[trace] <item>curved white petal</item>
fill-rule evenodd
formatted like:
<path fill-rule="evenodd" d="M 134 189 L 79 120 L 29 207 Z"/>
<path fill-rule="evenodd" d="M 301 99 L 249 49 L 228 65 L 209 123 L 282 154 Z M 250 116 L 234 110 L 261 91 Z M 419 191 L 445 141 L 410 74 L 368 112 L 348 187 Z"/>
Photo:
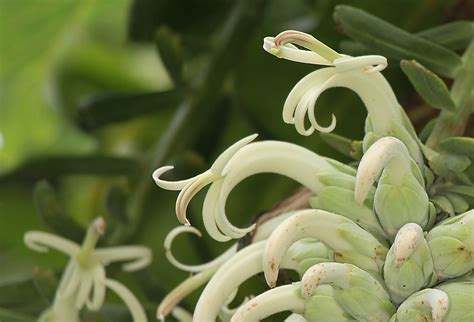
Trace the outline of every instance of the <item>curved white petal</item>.
<path fill-rule="evenodd" d="M 219 256 L 213 260 L 203 264 L 199 265 L 187 265 L 180 262 L 173 255 L 171 250 L 172 244 L 175 238 L 180 234 L 184 233 L 189 232 L 201 237 L 202 235 L 199 230 L 194 227 L 185 226 L 181 226 L 175 228 L 170 231 L 166 237 L 164 242 L 165 254 L 170 263 L 174 266 L 182 270 L 190 272 L 199 272 L 215 267 L 219 266 L 226 261 L 236 253 L 237 249 L 237 243 L 232 246 Z"/>
<path fill-rule="evenodd" d="M 262 271 L 262 257 L 265 240 L 251 245 L 239 251 L 225 263 L 221 266 L 206 286 L 199 299 L 195 309 L 194 318 L 194 322 L 207 321 L 215 321 L 218 315 L 220 308 L 231 295 L 238 286 L 251 277 Z M 296 263 L 289 258 L 281 264 L 286 268 L 296 269 Z"/>
<path fill-rule="evenodd" d="M 124 285 L 119 282 L 115 280 L 110 279 L 106 279 L 105 284 L 108 288 L 112 289 L 124 302 L 127 306 L 132 316 L 134 322 L 147 322 L 147 318 L 145 313 L 141 305 L 137 299 L 130 290 L 127 289 Z"/>
<path fill-rule="evenodd" d="M 267 291 L 252 299 L 239 308 L 232 318 L 230 322 L 258 322 L 276 313 L 286 311 L 290 311 L 298 313 L 303 313 L 305 306 L 305 300 L 301 297 L 297 295 L 300 287 L 299 283 L 281 286 Z"/>
<path fill-rule="evenodd" d="M 217 241 L 224 242 L 228 241 L 232 239 L 227 233 L 227 235 L 220 231 L 217 225 L 216 214 L 216 210 L 220 192 L 223 182 L 223 178 L 222 178 L 212 183 L 205 197 L 203 205 L 202 212 L 204 226 L 207 232 L 213 239 Z"/>
<path fill-rule="evenodd" d="M 364 55 L 366 56 L 353 57 L 347 56 L 339 58 L 334 61 L 334 65 L 338 73 L 346 72 L 353 70 L 362 70 L 368 73 L 377 72 L 382 70 L 386 68 L 388 64 L 387 60 L 384 56 L 376 55 Z"/>
<path fill-rule="evenodd" d="M 295 124 L 295 111 L 297 106 L 305 94 L 309 92 L 309 91 L 314 92 L 329 80 L 332 76 L 336 74 L 335 68 L 323 68 L 310 73 L 302 78 L 293 88 L 290 92 L 285 101 L 283 109 L 283 119 L 285 123 L 291 124 Z"/>
<path fill-rule="evenodd" d="M 70 276 L 61 288 L 58 289 L 57 294 L 59 297 L 64 298 L 72 296 L 77 290 L 81 282 L 82 276 L 82 272 L 80 268 L 78 267 L 77 263 L 74 263 L 73 268 L 71 271 Z"/>
<path fill-rule="evenodd" d="M 339 65 L 339 69 L 344 69 L 344 72 L 338 72 L 335 67 L 324 68 L 314 71 L 299 81 L 291 91 L 285 102 L 283 110 L 283 119 L 286 123 L 298 125 L 299 132 L 304 135 L 308 135 L 310 130 L 303 131 L 302 119 L 303 121 L 302 113 L 307 109 L 309 119 L 313 128 L 321 128 L 326 132 L 330 132 L 335 127 L 335 116 L 330 126 L 326 127 L 319 126 L 314 113 L 316 103 L 321 93 L 330 88 L 337 87 L 344 87 L 352 90 L 360 97 L 364 104 L 373 123 L 374 131 L 381 134 L 388 134 L 392 129 L 392 123 L 404 124 L 400 106 L 390 86 L 381 73 L 375 70 L 382 67 L 373 67 L 370 73 L 361 68 L 354 68 L 354 65 L 364 62 L 365 57 L 358 57 L 349 60 L 346 58 L 342 59 Z"/>
<path fill-rule="evenodd" d="M 146 247 L 142 246 L 118 246 L 116 247 L 112 247 L 97 249 L 94 251 L 94 255 L 97 257 L 100 262 L 106 265 L 112 262 L 123 261 L 132 261 L 127 263 L 122 266 L 123 270 L 128 271 L 135 271 L 148 266 L 152 258 L 152 254 L 150 249 Z"/>
<path fill-rule="evenodd" d="M 254 229 L 254 225 L 243 229 L 236 227 L 230 223 L 226 215 L 225 210 L 226 201 L 229 194 L 236 185 L 246 178 L 254 174 L 261 173 L 274 173 L 286 176 L 300 183 L 309 188 L 312 192 L 317 192 L 325 186 L 317 180 L 316 176 L 319 172 L 323 171 L 331 173 L 336 171 L 324 158 L 309 150 L 294 144 L 284 142 L 272 141 L 264 141 L 247 145 L 237 152 L 231 160 L 227 164 L 222 173 L 224 177 L 220 187 L 219 195 L 214 191 L 207 193 L 205 202 L 210 206 L 203 210 L 203 216 L 209 218 L 220 217 L 217 221 L 218 228 L 225 234 L 229 235 L 234 238 L 238 238 L 243 236 L 248 232 Z M 217 205 L 213 210 L 210 205 Z M 207 212 L 212 210 L 212 214 Z"/>
<path fill-rule="evenodd" d="M 284 321 L 285 322 L 308 322 L 302 315 L 295 313 L 293 313 L 287 317 Z"/>
<path fill-rule="evenodd" d="M 198 180 L 192 181 L 181 190 L 176 201 L 175 209 L 178 220 L 181 223 L 189 227 L 190 223 L 186 216 L 187 208 L 192 198 L 201 190 L 210 183 L 219 178 L 219 175 L 214 174 L 208 170 L 201 175 Z"/>
<path fill-rule="evenodd" d="M 166 296 L 161 302 L 157 310 L 157 318 L 160 320 L 164 320 L 167 315 L 188 295 L 193 291 L 201 286 L 209 280 L 218 268 L 219 267 L 215 266 L 207 269 L 199 273 L 188 278 L 176 287 L 169 293 Z"/>
<path fill-rule="evenodd" d="M 311 35 L 300 31 L 294 30 L 287 30 L 280 33 L 276 36 L 274 40 L 276 45 L 279 46 L 284 45 L 289 43 L 298 45 L 303 47 L 316 53 L 331 62 L 343 56 Z"/>
<path fill-rule="evenodd" d="M 173 309 L 172 314 L 175 319 L 179 322 L 192 322 L 192 314 L 180 307 L 177 307 Z"/>
<path fill-rule="evenodd" d="M 395 259 L 395 266 L 400 267 L 411 255 L 417 248 L 420 243 L 424 240 L 424 236 L 422 228 L 418 224 L 412 223 L 408 223 L 401 228 L 398 232 L 393 243 Z"/>
<path fill-rule="evenodd" d="M 217 174 L 221 174 L 224 168 L 229 161 L 239 150 L 253 141 L 257 138 L 258 134 L 252 134 L 238 141 L 226 149 L 215 161 L 211 167 L 210 172 Z"/>
<path fill-rule="evenodd" d="M 72 257 L 79 251 L 80 247 L 75 243 L 69 240 L 59 236 L 52 234 L 43 232 L 35 231 L 30 231 L 25 233 L 24 237 L 24 241 L 26 245 L 30 248 L 39 252 L 47 252 L 49 248 L 55 249 L 68 255 Z"/>
<path fill-rule="evenodd" d="M 343 226 L 348 227 L 354 232 L 354 238 L 361 236 L 371 245 L 377 245 L 371 252 L 370 256 L 365 256 L 360 265 L 365 265 L 364 269 L 377 271 L 380 259 L 376 247 L 384 247 L 374 237 L 349 219 L 342 216 L 321 210 L 312 210 L 301 211 L 290 217 L 278 226 L 269 237 L 266 243 L 262 262 L 265 278 L 270 287 L 275 287 L 281 261 L 289 247 L 295 242 L 301 239 L 310 237 L 318 239 L 334 251 L 343 252 L 355 252 L 354 247 L 351 240 L 343 237 L 339 232 Z"/>
<path fill-rule="evenodd" d="M 353 266 L 345 264 L 339 263 L 330 262 L 326 263 L 320 263 L 313 266 L 308 269 L 304 274 L 301 280 L 302 290 L 301 288 L 301 293 L 304 298 L 308 298 L 312 293 L 314 288 L 320 285 L 327 284 L 333 285 L 338 287 L 344 289 L 349 287 L 349 283 L 348 278 Z"/>
<path fill-rule="evenodd" d="M 98 311 L 102 306 L 104 302 L 105 298 L 106 289 L 105 282 L 106 276 L 104 267 L 98 264 L 94 271 L 93 276 L 93 289 L 91 297 L 87 300 L 87 308 L 93 311 Z"/>
<path fill-rule="evenodd" d="M 433 322 L 442 322 L 448 310 L 449 306 L 449 299 L 447 294 L 443 291 L 436 289 L 429 289 L 425 294 L 424 301 L 421 303 L 425 303 L 430 306 Z"/>
<path fill-rule="evenodd" d="M 200 174 L 188 179 L 175 181 L 168 181 L 160 179 L 161 176 L 165 173 L 175 168 L 173 167 L 175 166 L 164 166 L 159 168 L 153 172 L 152 177 L 157 185 L 162 188 L 168 190 L 180 190 L 182 189 L 187 185 L 194 181 L 198 180 L 203 174 Z"/>
<path fill-rule="evenodd" d="M 357 171 L 355 189 L 355 199 L 358 204 L 362 204 L 372 186 L 386 167 L 390 167 L 394 173 L 397 173 L 396 177 L 402 179 L 407 172 L 411 172 L 410 162 L 411 158 L 406 147 L 399 139 L 392 137 L 384 137 L 372 144 L 362 158 Z"/>
<path fill-rule="evenodd" d="M 80 282 L 75 301 L 75 305 L 76 309 L 81 309 L 86 303 L 91 292 L 93 283 L 93 276 L 92 272 L 86 271 L 88 272 L 83 272 L 83 274 L 81 274 L 81 278 Z"/>
<path fill-rule="evenodd" d="M 310 64 L 322 65 L 331 66 L 332 62 L 322 57 L 316 53 L 312 51 L 308 50 L 302 50 L 291 44 L 285 44 L 279 46 L 275 45 L 275 37 L 265 37 L 263 44 L 263 49 L 269 53 L 277 57 L 292 61 Z"/>

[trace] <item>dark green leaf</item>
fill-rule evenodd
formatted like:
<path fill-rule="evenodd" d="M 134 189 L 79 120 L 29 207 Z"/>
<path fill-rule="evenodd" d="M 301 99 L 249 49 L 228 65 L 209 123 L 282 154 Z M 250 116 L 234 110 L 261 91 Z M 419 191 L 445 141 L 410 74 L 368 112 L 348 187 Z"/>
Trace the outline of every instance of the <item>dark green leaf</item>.
<path fill-rule="evenodd" d="M 320 136 L 324 142 L 339 152 L 344 155 L 352 158 L 352 140 L 342 136 L 332 133 L 320 133 Z"/>
<path fill-rule="evenodd" d="M 81 226 L 65 213 L 58 201 L 53 187 L 45 180 L 40 180 L 35 186 L 33 192 L 33 197 L 36 208 L 42 220 L 51 230 L 77 242 L 81 241 L 85 233 Z"/>
<path fill-rule="evenodd" d="M 131 174 L 137 169 L 139 165 L 137 161 L 131 158 L 96 155 L 86 155 L 82 156 L 45 156 L 41 158 L 32 159 L 25 163 L 17 170 L 17 174 L 36 177 L 43 177 L 63 175 L 67 174 L 72 175 L 89 175 L 93 174 L 98 175 L 127 175 Z"/>
<path fill-rule="evenodd" d="M 467 156 L 469 159 L 474 160 L 474 138 L 464 137 L 451 137 L 443 140 L 439 143 L 439 149 L 448 152 L 456 154 L 463 155 Z"/>
<path fill-rule="evenodd" d="M 26 276 L 13 280 L 5 281 L 0 284 L 0 307 L 6 307 L 10 308 L 17 307 L 22 307 L 26 305 L 40 305 L 42 306 L 52 302 L 56 288 L 58 284 L 58 280 L 53 271 L 49 270 L 45 270 L 40 267 L 35 267 L 31 275 Z"/>
<path fill-rule="evenodd" d="M 385 21 L 359 9 L 344 5 L 340 5 L 335 8 L 334 18 L 344 32 L 349 36 L 370 48 L 376 53 L 395 59 L 415 59 L 439 74 L 449 77 L 453 77 L 457 72 L 461 65 L 461 59 L 456 53 L 439 45 L 415 35 L 409 33 Z"/>
<path fill-rule="evenodd" d="M 158 31 L 156 35 L 156 43 L 159 54 L 163 63 L 175 85 L 178 86 L 182 84 L 182 78 L 183 58 L 180 38 L 175 34 L 167 27 L 161 27 Z"/>
<path fill-rule="evenodd" d="M 445 24 L 416 33 L 416 35 L 451 49 L 453 50 L 457 50 L 466 48 L 474 36 L 474 23 L 469 21 L 456 21 L 449 23 Z"/>
<path fill-rule="evenodd" d="M 92 97 L 83 101 L 78 108 L 79 122 L 83 127 L 90 130 L 98 128 L 111 123 L 129 120 L 136 117 L 174 107 L 178 105 L 183 98 L 183 92 L 176 90 L 170 90 L 168 91 L 151 93 L 137 94 L 109 94 Z"/>
<path fill-rule="evenodd" d="M 0 321 L 11 322 L 34 322 L 38 320 L 34 317 L 10 310 L 2 308 L 0 308 Z"/>
<path fill-rule="evenodd" d="M 426 124 L 420 132 L 418 136 L 419 138 L 422 142 L 426 142 L 426 141 L 432 132 L 437 120 L 437 118 L 433 118 Z"/>
<path fill-rule="evenodd" d="M 444 109 L 452 111 L 456 108 L 454 103 L 450 96 L 448 89 L 443 81 L 435 74 L 414 60 L 408 61 L 403 59 L 400 64 L 401 68 L 417 91 L 429 105 L 438 109 Z"/>

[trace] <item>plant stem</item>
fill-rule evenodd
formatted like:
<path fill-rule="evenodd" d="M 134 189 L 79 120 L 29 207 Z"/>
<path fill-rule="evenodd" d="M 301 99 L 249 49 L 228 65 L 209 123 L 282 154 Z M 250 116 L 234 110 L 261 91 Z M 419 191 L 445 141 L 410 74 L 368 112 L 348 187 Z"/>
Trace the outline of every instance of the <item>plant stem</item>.
<path fill-rule="evenodd" d="M 455 78 L 451 91 L 451 96 L 456 106 L 456 110 L 454 111 L 443 110 L 440 114 L 433 130 L 427 141 L 426 145 L 431 148 L 435 148 L 442 139 L 452 136 L 459 136 L 463 134 L 468 122 L 469 115 L 474 112 L 474 40 L 470 44 L 462 57 L 463 63 Z"/>

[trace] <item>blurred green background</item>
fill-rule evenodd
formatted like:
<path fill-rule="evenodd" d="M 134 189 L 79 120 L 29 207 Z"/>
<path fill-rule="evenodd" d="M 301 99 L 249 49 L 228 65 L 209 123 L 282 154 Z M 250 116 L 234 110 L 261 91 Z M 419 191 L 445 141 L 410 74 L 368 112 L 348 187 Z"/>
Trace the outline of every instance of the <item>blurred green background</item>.
<path fill-rule="evenodd" d="M 226 147 L 246 135 L 259 132 L 261 139 L 275 139 L 301 144 L 321 154 L 348 161 L 322 142 L 318 135 L 300 137 L 292 126 L 282 123 L 281 112 L 284 100 L 294 84 L 315 67 L 276 59 L 262 50 L 262 38 L 287 29 L 305 30 L 339 51 L 344 37 L 331 17 L 336 4 L 345 3 L 365 10 L 411 32 L 461 19 L 472 19 L 474 6 L 471 1 L 417 0 L 384 1 L 278 0 L 102 0 L 0 0 L 0 321 L 30 321 L 48 306 L 66 258 L 58 253 L 37 254 L 23 245 L 23 234 L 29 230 L 47 230 L 78 240 L 92 218 L 103 215 L 110 228 L 101 244 L 140 243 L 153 248 L 154 260 L 150 269 L 126 275 L 113 266 L 108 273 L 131 287 L 153 318 L 158 304 L 165 294 L 188 275 L 170 266 L 163 254 L 163 240 L 169 230 L 178 225 L 174 212 L 175 192 L 159 190 L 150 177 L 156 167 L 166 164 L 176 164 L 172 179 L 184 178 L 204 171 Z M 291 180 L 273 175 L 258 175 L 240 184 L 231 195 L 227 213 L 236 225 L 247 225 L 256 214 L 267 209 L 298 187 Z M 318 100 L 317 112 L 322 124 L 328 124 L 332 112 L 339 120 L 335 132 L 354 139 L 362 138 L 365 109 L 355 94 L 343 89 L 331 89 Z M 384 73 L 419 130 L 433 114 L 420 99 L 394 61 Z M 229 245 L 218 244 L 206 236 L 201 240 L 186 236 L 177 240 L 174 251 L 186 263 L 199 263 L 213 258 Z M 103 312 L 89 315 L 91 321 L 129 319 L 120 301 L 111 296 Z M 189 217 L 194 225 L 201 229 L 200 211 L 203 197 L 201 192 L 191 205 Z M 198 294 L 194 294 L 183 303 L 185 308 L 192 309 Z M 247 288 L 263 287 L 263 281 L 252 281 Z"/>

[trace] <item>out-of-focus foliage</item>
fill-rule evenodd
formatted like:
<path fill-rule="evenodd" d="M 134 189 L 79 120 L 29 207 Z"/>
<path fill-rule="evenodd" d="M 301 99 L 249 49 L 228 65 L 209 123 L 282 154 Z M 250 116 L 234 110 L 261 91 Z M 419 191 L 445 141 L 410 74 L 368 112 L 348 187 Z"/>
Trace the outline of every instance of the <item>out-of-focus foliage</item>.
<path fill-rule="evenodd" d="M 0 0 L 0 295 L 0 321 L 31 320 L 48 305 L 64 260 L 56 254 L 38 255 L 23 247 L 22 235 L 26 230 L 37 229 L 51 230 L 74 239 L 91 218 L 101 214 L 110 226 L 104 242 L 112 245 L 124 242 L 143 243 L 153 249 L 155 257 L 151 268 L 130 278 L 116 273 L 138 296 L 152 317 L 164 293 L 183 279 L 184 273 L 177 274 L 162 254 L 162 244 L 167 231 L 178 224 L 173 214 L 175 193 L 158 190 L 151 180 L 152 169 L 164 164 L 176 164 L 176 177 L 185 177 L 201 172 L 229 144 L 250 133 L 259 133 L 261 139 L 277 139 L 297 143 L 325 155 L 348 161 L 348 157 L 331 150 L 318 136 L 300 137 L 292 126 L 281 123 L 281 107 L 291 87 L 314 67 L 275 60 L 261 49 L 263 37 L 289 28 L 310 32 L 334 48 L 377 51 L 349 40 L 339 32 L 333 18 L 334 5 L 346 3 L 365 10 L 410 32 L 419 32 L 442 23 L 470 18 L 456 14 L 473 12 L 472 4 L 465 1 L 402 0 L 388 4 L 382 1 L 284 0 L 203 1 L 137 0 L 93 1 L 66 0 L 24 1 Z M 228 211 L 236 225 L 242 225 L 297 188 L 293 182 L 268 174 L 244 181 L 233 193 Z M 334 89 L 320 98 L 317 114 L 324 124 L 333 112 L 338 118 L 337 133 L 355 140 L 362 138 L 365 114 L 360 101 L 353 94 Z M 400 100 L 419 129 L 426 119 L 418 112 L 424 105 L 398 66 L 398 61 L 393 60 L 385 73 Z M 202 241 L 190 240 L 178 241 L 179 253 L 190 263 L 212 258 L 226 246 L 211 244 L 205 236 Z M 120 306 L 109 305 L 102 313 L 115 321 L 128 320 L 127 312 Z M 200 200 L 190 206 L 192 223 L 201 228 L 198 217 Z M 464 37 L 445 40 L 456 50 Z M 433 37 L 436 31 L 425 32 L 425 38 Z M 459 30 L 469 33 L 465 23 Z M 100 322 L 101 314 L 90 316 Z M 192 296 L 184 306 L 195 300 Z"/>

